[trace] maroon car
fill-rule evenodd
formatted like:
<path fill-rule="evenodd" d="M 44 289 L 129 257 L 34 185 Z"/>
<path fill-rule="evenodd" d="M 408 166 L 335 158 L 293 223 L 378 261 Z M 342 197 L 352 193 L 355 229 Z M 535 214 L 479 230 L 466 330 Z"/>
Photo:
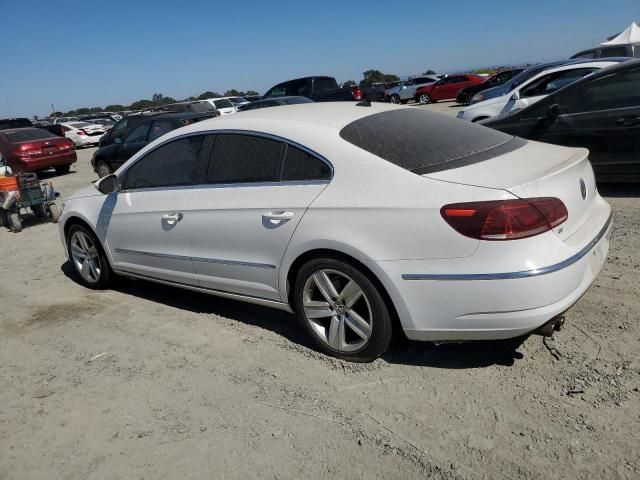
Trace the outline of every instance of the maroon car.
<path fill-rule="evenodd" d="M 37 128 L 16 128 L 14 129 L 0 130 L 0 152 L 4 156 L 4 161 L 15 173 L 22 172 L 30 172 L 54 168 L 57 173 L 66 173 L 70 170 L 70 166 L 77 161 L 77 155 L 72 141 L 55 135 L 48 131 Z"/>

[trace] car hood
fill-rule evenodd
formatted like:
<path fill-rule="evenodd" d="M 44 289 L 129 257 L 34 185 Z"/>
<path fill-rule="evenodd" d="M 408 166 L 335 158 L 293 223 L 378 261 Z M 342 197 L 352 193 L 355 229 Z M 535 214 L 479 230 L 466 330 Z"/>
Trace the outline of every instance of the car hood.
<path fill-rule="evenodd" d="M 94 184 L 93 184 L 79 190 L 75 192 L 69 197 L 68 196 L 67 201 L 76 199 L 104 195 L 99 191 L 98 191 Z"/>
<path fill-rule="evenodd" d="M 483 98 L 483 102 L 491 99 L 505 95 L 510 90 L 504 85 L 494 87 L 485 89 L 481 91 Z"/>

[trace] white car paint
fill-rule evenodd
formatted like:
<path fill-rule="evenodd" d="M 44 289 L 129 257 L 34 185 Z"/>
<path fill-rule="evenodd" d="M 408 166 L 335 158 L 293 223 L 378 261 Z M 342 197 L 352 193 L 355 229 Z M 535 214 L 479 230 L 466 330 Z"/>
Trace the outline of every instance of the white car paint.
<path fill-rule="evenodd" d="M 524 94 L 528 87 L 533 85 L 551 75 L 560 74 L 565 71 L 568 76 L 573 71 L 587 69 L 602 69 L 620 63 L 615 61 L 609 62 L 597 61 L 599 62 L 589 62 L 574 64 L 570 64 L 545 70 L 530 79 L 504 95 L 476 103 L 458 112 L 457 118 L 474 122 L 483 119 L 506 116 L 516 111 L 524 108 L 535 103 L 554 91 L 570 83 L 562 83 L 554 85 L 553 82 L 549 83 L 549 88 L 543 94 L 526 97 Z"/>
<path fill-rule="evenodd" d="M 396 96 L 404 103 L 410 100 L 413 100 L 417 89 L 423 86 L 432 84 L 440 79 L 435 75 L 422 75 L 410 79 L 390 89 L 385 92 L 388 98 L 393 102 L 392 98 Z"/>
<path fill-rule="evenodd" d="M 215 107 L 219 112 L 221 116 L 223 116 L 238 113 L 235 107 L 228 98 L 224 97 L 218 98 L 209 98 L 204 100 L 209 103 Z"/>
<path fill-rule="evenodd" d="M 425 175 L 417 175 L 343 140 L 338 134 L 343 127 L 365 116 L 406 108 L 376 103 L 364 108 L 341 102 L 297 105 L 251 111 L 242 115 L 204 121 L 170 132 L 137 153 L 114 174 L 122 179 L 128 168 L 160 144 L 185 135 L 222 131 L 257 132 L 300 144 L 331 163 L 333 174 L 331 181 L 224 185 L 197 185 L 189 187 L 116 192 L 104 195 L 91 185 L 66 200 L 58 227 L 66 250 L 65 229 L 69 221 L 82 220 L 96 233 L 115 272 L 290 311 L 288 273 L 295 261 L 305 253 L 318 249 L 338 251 L 364 264 L 385 289 L 409 339 L 445 341 L 511 338 L 530 332 L 570 307 L 592 283 L 606 259 L 611 221 L 611 208 L 598 194 L 586 151 L 530 142 L 516 150 L 479 163 Z M 441 220 L 440 207 L 455 202 L 515 199 L 519 196 L 551 196 L 561 198 L 569 210 L 569 220 L 552 230 L 533 237 L 511 241 L 480 241 L 460 235 Z M 162 228 L 162 217 L 182 215 L 175 229 Z M 291 213 L 285 220 L 269 221 L 270 215 L 284 211 Z M 580 179 L 584 182 L 585 197 L 581 200 Z"/>
<path fill-rule="evenodd" d="M 65 129 L 65 137 L 71 140 L 77 148 L 91 145 L 97 145 L 102 137 L 107 132 L 104 126 L 87 122 L 79 121 L 77 122 L 60 123 Z"/>

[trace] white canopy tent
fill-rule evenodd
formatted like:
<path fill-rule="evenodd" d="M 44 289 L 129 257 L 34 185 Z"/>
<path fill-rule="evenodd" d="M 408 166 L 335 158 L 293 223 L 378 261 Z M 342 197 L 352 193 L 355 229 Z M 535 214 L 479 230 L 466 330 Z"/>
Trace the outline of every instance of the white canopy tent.
<path fill-rule="evenodd" d="M 608 41 L 600 43 L 602 46 L 621 45 L 636 43 L 640 43 L 640 26 L 634 22 L 629 26 L 629 27 L 619 34 L 614 38 Z"/>

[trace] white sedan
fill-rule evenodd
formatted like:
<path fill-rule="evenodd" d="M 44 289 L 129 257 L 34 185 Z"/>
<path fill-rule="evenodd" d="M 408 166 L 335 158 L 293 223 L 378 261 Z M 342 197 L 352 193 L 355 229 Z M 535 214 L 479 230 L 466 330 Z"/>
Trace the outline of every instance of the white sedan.
<path fill-rule="evenodd" d="M 474 122 L 490 118 L 507 116 L 516 111 L 531 105 L 557 90 L 574 82 L 583 77 L 608 66 L 616 65 L 620 61 L 609 61 L 605 59 L 591 62 L 572 63 L 548 69 L 541 72 L 502 96 L 497 97 L 476 103 L 458 112 L 457 118 Z"/>
<path fill-rule="evenodd" d="M 86 122 L 70 122 L 68 123 L 61 123 L 66 137 L 72 141 L 76 147 L 80 147 L 97 145 L 102 137 L 106 132 L 105 126 Z"/>
<path fill-rule="evenodd" d="M 332 355 L 356 361 L 370 361 L 386 351 L 394 329 L 415 340 L 450 341 L 509 338 L 552 329 L 560 316 L 589 288 L 606 259 L 611 221 L 611 207 L 598 195 L 587 151 L 527 141 L 478 125 L 418 109 L 375 103 L 365 106 L 342 102 L 293 105 L 208 120 L 172 131 L 142 149 L 113 174 L 80 191 L 66 201 L 59 225 L 64 247 L 81 283 L 90 288 L 106 288 L 115 274 L 144 279 L 294 312 L 319 348 Z"/>

